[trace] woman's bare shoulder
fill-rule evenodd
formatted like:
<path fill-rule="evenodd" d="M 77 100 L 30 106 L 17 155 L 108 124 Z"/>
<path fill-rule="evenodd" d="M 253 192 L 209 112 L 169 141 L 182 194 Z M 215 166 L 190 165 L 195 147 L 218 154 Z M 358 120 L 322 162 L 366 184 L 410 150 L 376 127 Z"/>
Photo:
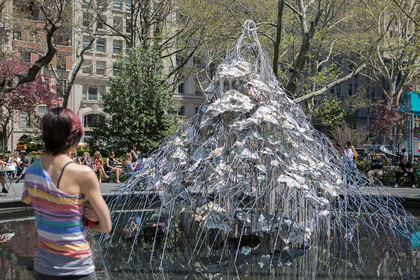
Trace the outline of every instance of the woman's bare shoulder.
<path fill-rule="evenodd" d="M 72 164 L 70 165 L 69 166 L 70 171 L 71 171 L 75 177 L 76 180 L 85 180 L 89 178 L 90 177 L 96 177 L 94 172 L 93 172 L 92 168 L 86 165 Z"/>

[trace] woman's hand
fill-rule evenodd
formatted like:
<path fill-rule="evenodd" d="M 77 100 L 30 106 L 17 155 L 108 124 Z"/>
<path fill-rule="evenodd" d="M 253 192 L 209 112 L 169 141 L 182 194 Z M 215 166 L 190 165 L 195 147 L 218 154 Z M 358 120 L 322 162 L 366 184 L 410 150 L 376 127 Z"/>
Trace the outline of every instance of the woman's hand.
<path fill-rule="evenodd" d="M 85 207 L 84 205 L 83 213 L 84 217 L 93 222 L 98 222 L 99 220 L 99 218 L 96 213 L 92 207 L 89 202 L 86 202 Z"/>

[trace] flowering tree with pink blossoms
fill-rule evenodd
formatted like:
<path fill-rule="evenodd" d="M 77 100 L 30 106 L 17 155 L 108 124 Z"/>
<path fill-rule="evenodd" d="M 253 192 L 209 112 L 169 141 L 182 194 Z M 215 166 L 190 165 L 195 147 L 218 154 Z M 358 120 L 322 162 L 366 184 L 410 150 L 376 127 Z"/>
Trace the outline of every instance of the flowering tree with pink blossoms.
<path fill-rule="evenodd" d="M 396 129 L 397 135 L 404 132 L 404 124 L 405 120 L 404 115 L 399 109 L 400 105 L 396 95 L 391 98 L 387 98 L 378 100 L 378 106 L 374 109 L 373 114 L 373 120 L 370 127 L 370 131 L 373 137 L 384 137 L 388 140 L 392 139 L 394 130 Z"/>
<path fill-rule="evenodd" d="M 6 149 L 9 136 L 13 129 L 10 124 L 13 120 L 13 116 L 18 112 L 26 113 L 29 118 L 29 124 L 31 124 L 31 120 L 38 118 L 36 114 L 38 105 L 45 105 L 50 108 L 58 105 L 59 96 L 56 92 L 51 90 L 48 81 L 44 79 L 42 75 L 38 73 L 33 81 L 21 84 L 17 88 L 12 91 L 5 93 L 0 101 L 0 127 L 2 128 L 1 141 L 3 149 Z M 5 80 L 9 79 L 18 73 L 27 72 L 31 65 L 12 58 L 0 60 L 0 83 Z"/>

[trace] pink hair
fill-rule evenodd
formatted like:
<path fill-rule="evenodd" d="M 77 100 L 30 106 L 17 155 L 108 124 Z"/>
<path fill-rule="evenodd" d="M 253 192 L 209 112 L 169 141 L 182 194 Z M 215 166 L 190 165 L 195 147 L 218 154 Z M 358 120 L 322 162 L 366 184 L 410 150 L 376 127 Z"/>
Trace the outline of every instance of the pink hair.
<path fill-rule="evenodd" d="M 81 121 L 79 117 L 73 110 L 65 108 L 63 113 L 67 115 L 70 119 L 72 123 L 72 127 L 71 131 L 73 132 L 77 130 L 78 130 L 81 132 L 82 136 L 84 135 L 84 131 L 82 126 Z"/>

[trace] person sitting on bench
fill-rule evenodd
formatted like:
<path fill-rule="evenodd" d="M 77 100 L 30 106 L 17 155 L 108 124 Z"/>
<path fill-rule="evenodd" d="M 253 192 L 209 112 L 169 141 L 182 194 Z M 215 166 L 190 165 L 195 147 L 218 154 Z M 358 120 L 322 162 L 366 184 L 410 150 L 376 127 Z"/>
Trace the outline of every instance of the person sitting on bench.
<path fill-rule="evenodd" d="M 416 188 L 415 183 L 415 177 L 413 171 L 413 167 L 411 163 L 411 162 L 408 161 L 407 158 L 403 157 L 402 160 L 402 161 L 399 165 L 399 169 L 396 173 L 396 181 L 395 188 L 398 188 L 399 184 L 399 181 L 400 177 L 405 176 L 403 177 L 410 176 L 411 180 L 411 184 L 413 188 Z"/>
<path fill-rule="evenodd" d="M 105 176 L 106 178 L 110 178 L 109 177 L 106 173 L 103 166 L 104 163 L 103 162 L 102 157 L 99 151 L 96 151 L 94 154 L 92 165 L 93 170 L 98 173 L 98 181 L 100 185 L 101 183 L 102 176 Z"/>
<path fill-rule="evenodd" d="M 373 176 L 374 176 L 379 180 L 380 180 L 383 173 L 382 169 L 384 164 L 381 158 L 381 154 L 377 153 L 375 155 L 375 159 L 373 159 L 370 165 L 371 170 L 368 172 L 368 176 L 371 181 L 374 182 L 374 180 Z"/>
<path fill-rule="evenodd" d="M 27 154 L 26 150 L 21 150 L 20 152 L 21 156 L 21 160 L 18 164 L 18 170 L 17 174 L 18 178 L 17 177 L 16 183 L 20 183 L 19 182 L 25 174 L 27 170 L 27 168 L 31 165 L 31 161 L 28 156 L 27 158 Z"/>
<path fill-rule="evenodd" d="M 113 151 L 109 154 L 109 158 L 107 158 L 105 166 L 105 171 L 116 173 L 116 183 L 120 183 L 119 178 L 122 170 L 120 168 L 116 168 L 115 165 L 115 163 L 119 163 L 115 158 L 114 160 L 115 154 Z"/>

